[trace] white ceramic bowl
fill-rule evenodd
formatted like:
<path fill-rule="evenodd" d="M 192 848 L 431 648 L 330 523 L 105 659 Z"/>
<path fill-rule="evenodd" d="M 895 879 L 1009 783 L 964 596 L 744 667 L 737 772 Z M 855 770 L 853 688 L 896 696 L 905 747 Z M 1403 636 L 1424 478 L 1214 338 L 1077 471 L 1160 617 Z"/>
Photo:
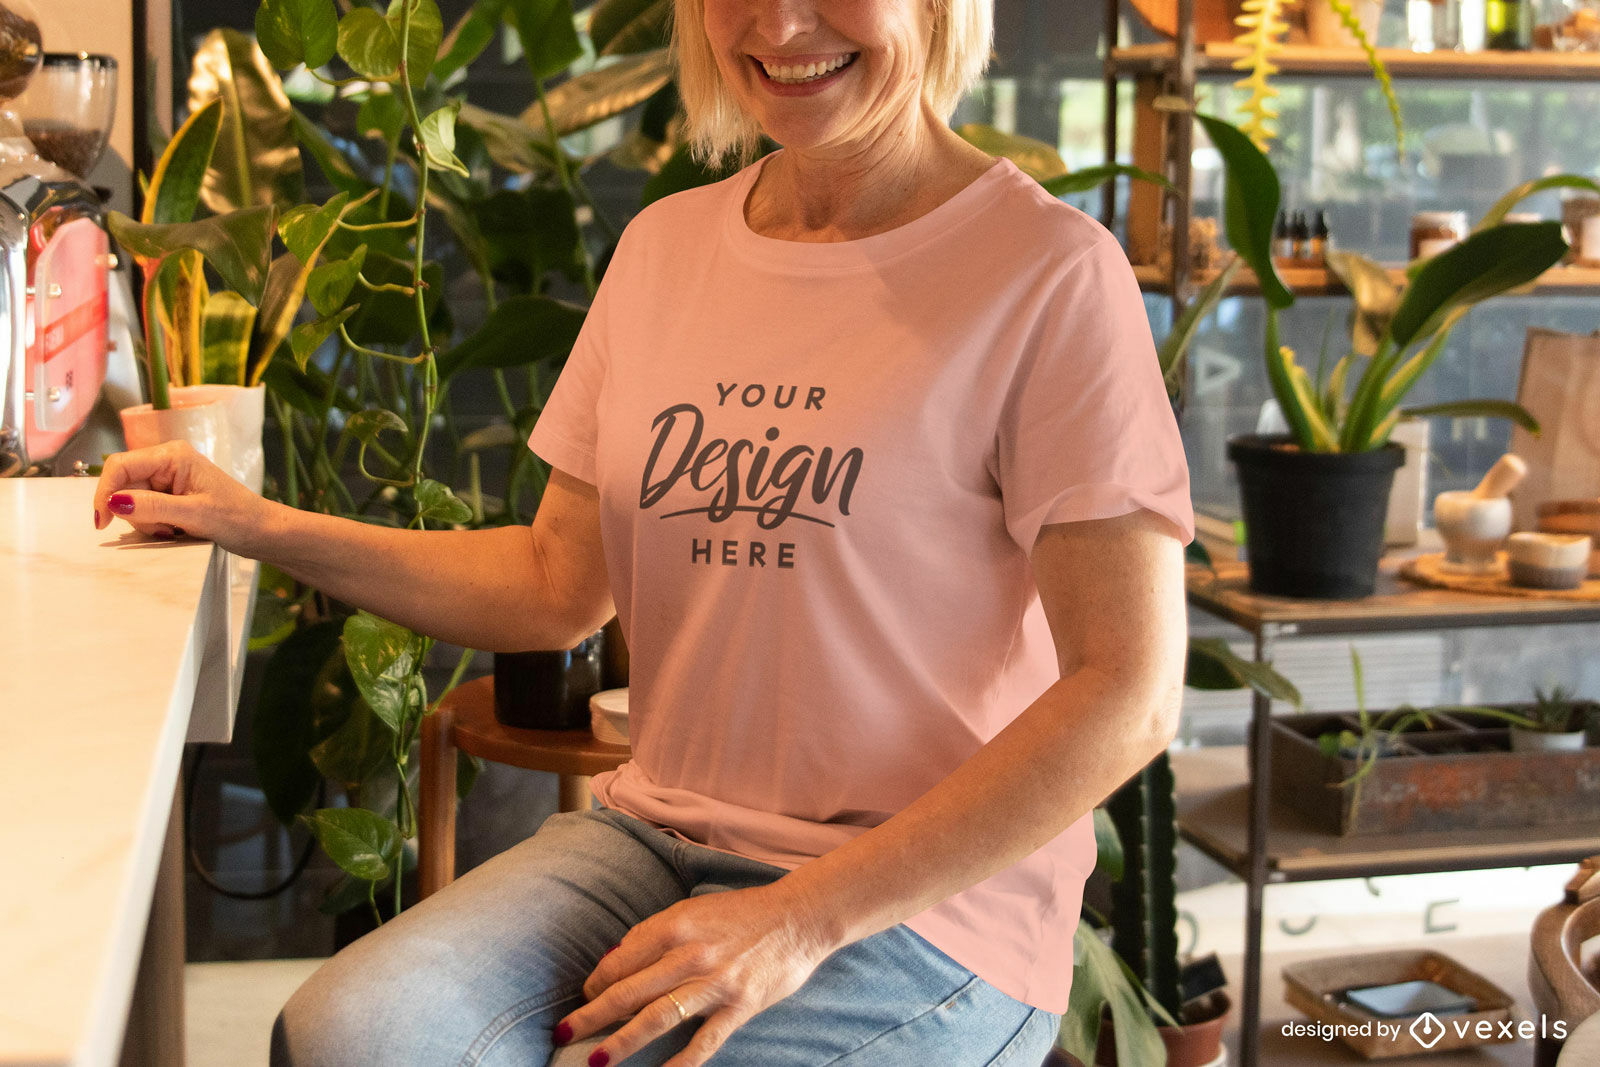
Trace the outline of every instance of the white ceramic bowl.
<path fill-rule="evenodd" d="M 600 691 L 590 697 L 591 730 L 596 739 L 605 743 L 625 746 L 629 744 L 628 727 L 629 690 L 625 688 Z"/>

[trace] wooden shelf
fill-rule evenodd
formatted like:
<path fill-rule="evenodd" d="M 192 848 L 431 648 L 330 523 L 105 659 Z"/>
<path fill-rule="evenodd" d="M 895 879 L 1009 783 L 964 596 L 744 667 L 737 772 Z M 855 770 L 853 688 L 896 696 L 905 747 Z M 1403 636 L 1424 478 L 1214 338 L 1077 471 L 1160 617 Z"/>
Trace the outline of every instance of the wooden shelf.
<path fill-rule="evenodd" d="M 1576 823 L 1537 827 L 1395 834 L 1332 835 L 1313 828 L 1301 814 L 1275 802 L 1269 807 L 1268 882 L 1313 881 L 1410 873 L 1484 869 L 1573 862 L 1600 851 L 1600 823 Z M 1250 859 L 1246 846 L 1248 818 L 1247 776 L 1244 746 L 1221 746 L 1173 752 L 1171 760 L 1177 784 L 1179 829 L 1183 837 L 1241 877 L 1246 877 Z"/>
<path fill-rule="evenodd" d="M 1532 292 L 1537 294 L 1582 296 L 1600 294 L 1600 268 L 1569 266 L 1560 266 L 1547 271 L 1533 286 Z M 1298 296 L 1347 296 L 1346 288 L 1329 270 L 1318 268 L 1279 268 L 1279 274 L 1284 283 Z M 1141 288 L 1149 292 L 1168 293 L 1171 287 L 1167 272 L 1153 265 L 1134 265 L 1134 271 Z M 1231 295 L 1259 295 L 1259 280 L 1248 267 L 1241 267 L 1226 291 Z M 1197 290 L 1211 281 L 1218 272 L 1210 270 L 1196 273 L 1192 279 Z M 1403 266 L 1391 266 L 1388 273 L 1397 284 L 1405 280 Z"/>
<path fill-rule="evenodd" d="M 1563 81 L 1600 80 L 1600 53 L 1540 52 L 1415 53 L 1404 49 L 1379 49 L 1378 54 L 1393 77 L 1428 79 L 1498 79 Z M 1311 75 L 1325 77 L 1370 77 L 1370 69 L 1362 50 L 1288 45 L 1273 54 L 1272 61 L 1284 75 Z M 1177 47 L 1171 42 L 1115 48 L 1107 67 L 1116 74 L 1155 74 L 1176 67 Z M 1196 46 L 1196 71 L 1197 75 L 1237 75 L 1232 63 L 1246 56 L 1247 49 L 1232 43 L 1210 43 Z"/>

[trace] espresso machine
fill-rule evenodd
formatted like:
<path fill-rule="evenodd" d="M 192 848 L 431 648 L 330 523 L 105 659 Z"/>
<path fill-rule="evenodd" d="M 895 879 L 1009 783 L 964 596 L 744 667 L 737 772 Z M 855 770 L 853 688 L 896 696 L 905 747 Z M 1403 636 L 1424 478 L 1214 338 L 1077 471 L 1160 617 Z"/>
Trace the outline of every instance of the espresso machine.
<path fill-rule="evenodd" d="M 127 318 L 126 298 L 114 301 L 116 261 L 108 246 L 102 198 L 83 178 L 98 160 L 109 136 L 115 96 L 116 63 L 108 56 L 43 52 L 37 26 L 17 0 L 0 0 L 0 386 L 0 476 L 66 473 L 70 452 L 91 463 L 117 445 L 82 448 L 107 379 L 109 353 L 120 354 L 118 378 L 132 377 L 133 402 L 137 402 L 137 371 L 127 330 L 112 344 L 113 303 L 124 305 L 118 317 Z"/>

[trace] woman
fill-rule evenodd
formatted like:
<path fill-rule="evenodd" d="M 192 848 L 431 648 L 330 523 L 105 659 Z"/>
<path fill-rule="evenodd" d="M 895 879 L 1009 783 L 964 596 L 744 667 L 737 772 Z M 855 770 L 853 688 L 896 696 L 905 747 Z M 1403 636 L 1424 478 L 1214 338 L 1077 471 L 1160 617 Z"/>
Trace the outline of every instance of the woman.
<path fill-rule="evenodd" d="M 288 1003 L 274 1033 L 274 1062 L 431 1064 L 636 1063 L 770 1065 L 1039 1063 L 1066 1005 L 1082 885 L 1095 861 L 1090 809 L 1167 744 L 1175 730 L 1184 651 L 1181 545 L 1192 537 L 1187 475 L 1134 280 L 1114 239 L 1017 170 L 966 145 L 945 123 L 988 56 L 990 8 L 983 0 L 678 0 L 675 43 L 693 136 L 708 158 L 747 150 L 760 130 L 785 146 L 725 181 L 657 201 L 628 226 L 566 369 L 529 443 L 556 468 L 531 531 L 404 532 L 309 514 L 259 500 L 180 445 L 112 457 L 99 488 L 96 525 L 119 513 L 150 534 L 180 528 L 271 563 L 338 598 L 444 640 L 479 649 L 566 648 L 618 612 L 632 655 L 634 761 L 594 782 L 600 810 L 554 817 L 535 835 L 335 956 Z"/>

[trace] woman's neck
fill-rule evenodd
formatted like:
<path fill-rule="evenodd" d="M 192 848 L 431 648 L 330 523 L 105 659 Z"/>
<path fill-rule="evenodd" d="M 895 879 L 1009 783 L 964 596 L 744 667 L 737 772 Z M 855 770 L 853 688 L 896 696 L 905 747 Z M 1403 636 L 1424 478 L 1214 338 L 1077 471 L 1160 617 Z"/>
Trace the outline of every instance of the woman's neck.
<path fill-rule="evenodd" d="M 766 162 L 745 204 L 745 218 L 752 232 L 776 239 L 817 243 L 854 240 L 899 227 L 934 209 L 971 183 L 994 163 L 994 158 L 968 144 L 924 107 L 917 120 L 844 150 L 806 150 L 787 147 Z"/>

